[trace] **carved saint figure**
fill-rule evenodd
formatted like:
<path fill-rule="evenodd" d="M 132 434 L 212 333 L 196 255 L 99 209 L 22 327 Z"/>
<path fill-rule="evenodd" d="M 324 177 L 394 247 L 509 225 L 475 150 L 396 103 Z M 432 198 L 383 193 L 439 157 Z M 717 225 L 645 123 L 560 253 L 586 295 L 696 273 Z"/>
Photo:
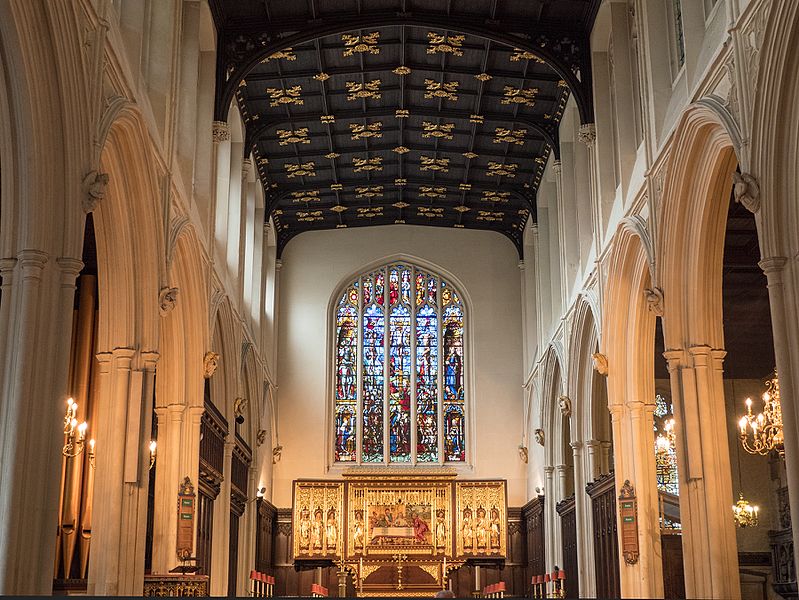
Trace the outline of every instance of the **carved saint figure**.
<path fill-rule="evenodd" d="M 490 522 L 490 538 L 489 540 L 491 549 L 500 549 L 500 538 L 501 524 L 499 511 L 496 507 L 492 507 L 490 514 L 491 517 Z"/>
<path fill-rule="evenodd" d="M 336 520 L 336 510 L 332 507 L 327 514 L 326 537 L 328 550 L 335 551 L 338 537 L 338 526 Z"/>
<path fill-rule="evenodd" d="M 483 549 L 487 547 L 487 529 L 486 512 L 483 507 L 479 507 L 476 512 L 475 529 L 475 534 L 478 548 Z"/>
<path fill-rule="evenodd" d="M 463 514 L 461 526 L 463 545 L 464 549 L 473 549 L 473 542 L 474 532 L 473 534 L 472 511 L 468 507 L 463 510 Z"/>
<path fill-rule="evenodd" d="M 353 526 L 353 543 L 355 548 L 363 549 L 364 540 L 364 529 L 363 510 L 355 510 L 355 520 Z"/>
<path fill-rule="evenodd" d="M 301 510 L 300 514 L 299 529 L 299 548 L 306 551 L 310 549 L 311 535 L 311 524 L 309 508 L 304 506 Z"/>
<path fill-rule="evenodd" d="M 324 543 L 325 528 L 323 520 L 323 512 L 321 508 L 317 507 L 314 513 L 314 519 L 312 523 L 311 532 L 312 546 L 315 551 L 321 553 Z"/>
<path fill-rule="evenodd" d="M 443 549 L 446 545 L 446 533 L 445 510 L 439 509 L 436 513 L 435 536 L 435 544 L 436 548 Z"/>

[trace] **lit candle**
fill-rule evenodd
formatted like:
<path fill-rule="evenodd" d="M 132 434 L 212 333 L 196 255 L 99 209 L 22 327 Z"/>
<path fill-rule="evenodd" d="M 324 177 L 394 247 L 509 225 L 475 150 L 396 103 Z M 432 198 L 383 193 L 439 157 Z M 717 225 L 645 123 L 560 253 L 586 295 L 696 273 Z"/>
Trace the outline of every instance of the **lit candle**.
<path fill-rule="evenodd" d="M 745 435 L 746 431 L 747 420 L 746 417 L 742 417 L 739 422 L 739 426 L 741 431 L 741 435 Z"/>

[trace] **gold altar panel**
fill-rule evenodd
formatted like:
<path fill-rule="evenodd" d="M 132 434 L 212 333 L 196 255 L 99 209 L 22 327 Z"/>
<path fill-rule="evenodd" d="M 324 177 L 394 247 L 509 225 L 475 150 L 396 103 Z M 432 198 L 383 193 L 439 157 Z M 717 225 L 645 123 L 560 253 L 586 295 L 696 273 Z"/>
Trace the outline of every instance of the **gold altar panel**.
<path fill-rule="evenodd" d="M 294 481 L 293 550 L 294 558 L 340 558 L 343 553 L 343 515 L 344 483 L 312 481 Z"/>
<path fill-rule="evenodd" d="M 507 553 L 507 533 L 506 482 L 496 481 L 478 481 L 456 482 L 456 555 L 462 557 L 486 557 L 505 558 Z"/>
<path fill-rule="evenodd" d="M 400 553 L 412 555 L 429 555 L 452 556 L 452 539 L 451 484 L 447 482 L 418 482 L 407 483 L 376 481 L 348 482 L 348 515 L 347 554 L 349 558 Z"/>

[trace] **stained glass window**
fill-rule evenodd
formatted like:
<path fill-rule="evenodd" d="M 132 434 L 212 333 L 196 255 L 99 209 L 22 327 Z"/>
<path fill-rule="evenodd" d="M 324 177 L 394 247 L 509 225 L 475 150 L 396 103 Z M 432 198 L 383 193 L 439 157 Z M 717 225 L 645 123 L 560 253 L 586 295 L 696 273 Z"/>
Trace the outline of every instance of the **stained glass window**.
<path fill-rule="evenodd" d="M 347 287 L 335 308 L 335 461 L 389 464 L 460 462 L 466 461 L 464 309 L 459 292 L 449 283 L 427 270 L 405 263 L 388 265 L 360 277 Z"/>

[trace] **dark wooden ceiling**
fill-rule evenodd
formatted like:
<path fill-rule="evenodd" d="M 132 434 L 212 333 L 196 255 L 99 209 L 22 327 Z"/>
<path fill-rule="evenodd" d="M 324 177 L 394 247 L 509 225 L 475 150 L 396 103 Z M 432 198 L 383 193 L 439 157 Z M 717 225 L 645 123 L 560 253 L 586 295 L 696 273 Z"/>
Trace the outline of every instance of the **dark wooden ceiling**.
<path fill-rule="evenodd" d="M 549 153 L 558 155 L 557 130 L 569 93 L 574 94 L 584 123 L 593 121 L 588 38 L 599 0 L 279 0 L 211 0 L 219 41 L 216 118 L 225 121 L 230 100 L 236 100 L 246 126 L 245 153 L 253 152 L 267 202 L 267 215 L 275 219 L 280 253 L 288 241 L 304 231 L 397 223 L 492 230 L 511 238 L 520 254 L 525 221 L 535 214 L 535 196 Z"/>

